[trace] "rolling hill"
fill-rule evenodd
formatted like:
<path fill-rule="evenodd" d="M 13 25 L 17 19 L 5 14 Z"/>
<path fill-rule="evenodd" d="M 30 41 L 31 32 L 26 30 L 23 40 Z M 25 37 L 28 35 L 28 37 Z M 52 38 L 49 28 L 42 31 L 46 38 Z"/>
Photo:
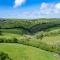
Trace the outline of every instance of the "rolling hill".
<path fill-rule="evenodd" d="M 12 60 L 58 60 L 60 59 L 59 55 L 60 57 L 60 19 L 42 19 L 28 20 L 13 19 L 0 19 L 0 52 L 4 52 L 8 54 L 9 56 L 9 58 L 10 56 Z"/>

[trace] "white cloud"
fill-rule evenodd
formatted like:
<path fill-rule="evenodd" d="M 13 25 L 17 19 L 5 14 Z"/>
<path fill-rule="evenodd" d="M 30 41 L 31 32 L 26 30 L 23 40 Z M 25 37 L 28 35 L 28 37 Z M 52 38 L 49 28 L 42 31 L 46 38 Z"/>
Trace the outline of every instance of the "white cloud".
<path fill-rule="evenodd" d="M 55 6 L 55 8 L 60 9 L 60 3 L 57 3 Z"/>
<path fill-rule="evenodd" d="M 46 3 L 42 3 L 40 9 L 44 9 L 43 10 L 48 8 L 48 4 Z"/>
<path fill-rule="evenodd" d="M 49 3 L 42 3 L 40 7 L 40 10 L 41 14 L 60 14 L 60 3 L 54 3 L 56 4 L 52 3 L 53 4 Z"/>
<path fill-rule="evenodd" d="M 15 3 L 13 7 L 15 8 L 20 6 L 27 1 L 25 0 L 15 0 Z"/>

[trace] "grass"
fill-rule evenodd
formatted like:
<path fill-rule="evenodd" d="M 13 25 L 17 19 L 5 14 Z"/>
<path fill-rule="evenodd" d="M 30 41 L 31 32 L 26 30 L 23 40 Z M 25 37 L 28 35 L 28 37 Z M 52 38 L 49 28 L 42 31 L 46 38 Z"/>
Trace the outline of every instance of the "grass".
<path fill-rule="evenodd" d="M 15 40 L 14 39 L 17 39 L 17 42 L 18 44 L 23 44 L 23 45 L 32 46 L 34 47 L 40 48 L 44 50 L 53 51 L 53 52 L 56 52 L 59 53 L 60 50 L 60 35 L 59 34 L 54 36 L 54 35 L 50 35 L 48 34 L 49 36 L 43 36 L 41 40 L 41 37 L 39 35 L 40 33 L 38 35 L 39 36 L 39 39 L 37 39 L 37 37 L 36 37 L 37 35 L 36 36 L 31 36 L 31 35 L 19 35 L 19 34 L 13 34 L 13 33 L 3 33 L 3 35 L 0 36 L 0 41 L 2 39 L 4 40 L 4 43 L 5 41 L 8 41 L 9 44 L 9 41 L 13 41 L 13 43 L 16 43 L 14 42 Z M 9 36 L 7 37 L 7 36 Z M 10 42 L 11 43 L 11 42 Z"/>
<path fill-rule="evenodd" d="M 60 60 L 60 19 L 42 19 L 28 20 L 11 19 L 7 19 L 3 20 L 4 19 L 0 20 L 0 29 L 1 33 L 0 38 L 0 52 L 3 52 L 8 54 L 10 58 L 11 56 L 12 60 Z"/>
<path fill-rule="evenodd" d="M 5 53 L 9 53 L 8 54 L 11 58 L 13 60 L 60 60 L 58 55 L 54 53 L 49 52 L 36 48 L 29 46 L 27 46 L 19 44 L 7 44 L 9 43 L 5 44 L 1 43 L 0 46 L 0 51 L 4 51 Z"/>

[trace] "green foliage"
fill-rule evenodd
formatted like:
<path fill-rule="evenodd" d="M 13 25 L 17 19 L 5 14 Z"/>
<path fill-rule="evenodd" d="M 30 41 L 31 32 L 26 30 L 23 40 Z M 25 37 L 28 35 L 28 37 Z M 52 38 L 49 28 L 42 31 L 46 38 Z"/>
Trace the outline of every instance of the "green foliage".
<path fill-rule="evenodd" d="M 18 43 L 18 40 L 16 38 L 8 39 L 0 38 L 0 43 Z"/>
<path fill-rule="evenodd" d="M 0 43 L 4 43 L 4 39 L 0 38 Z"/>
<path fill-rule="evenodd" d="M 1 26 L 0 28 L 0 35 L 2 35 Z"/>
<path fill-rule="evenodd" d="M 51 19 L 50 20 L 49 19 L 39 19 L 39 20 L 19 20 L 17 19 L 18 20 L 6 19 L 4 20 L 4 19 L 0 20 L 0 26 L 1 26 L 1 29 L 5 30 L 4 29 L 8 29 L 9 30 L 9 29 L 12 29 L 13 30 L 13 29 L 17 29 L 18 30 L 19 29 L 21 31 L 20 34 L 23 34 L 23 33 L 27 34 L 28 32 L 32 34 L 38 32 L 38 31 L 43 31 L 49 28 L 57 27 L 57 26 L 60 26 L 60 20 L 59 19 L 52 19 L 52 20 Z M 16 33 L 18 33 L 17 31 Z M 13 33 L 12 31 L 11 32 Z M 1 22 L 1 21 L 3 21 Z M 4 22 L 2 23 L 2 22 Z"/>
<path fill-rule="evenodd" d="M 5 52 L 0 52 L 0 60 L 13 60 L 7 55 L 9 54 L 3 53 Z"/>
<path fill-rule="evenodd" d="M 2 32 L 0 30 L 0 35 L 2 35 Z"/>

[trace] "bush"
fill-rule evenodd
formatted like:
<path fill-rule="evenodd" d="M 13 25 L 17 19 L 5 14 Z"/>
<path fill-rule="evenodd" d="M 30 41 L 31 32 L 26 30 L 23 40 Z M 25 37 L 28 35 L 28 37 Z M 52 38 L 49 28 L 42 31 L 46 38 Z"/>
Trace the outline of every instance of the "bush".
<path fill-rule="evenodd" d="M 2 31 L 0 29 L 0 35 L 2 35 Z"/>
<path fill-rule="evenodd" d="M 4 41 L 1 37 L 0 39 L 0 43 L 4 43 Z"/>
<path fill-rule="evenodd" d="M 18 40 L 16 38 L 8 39 L 0 38 L 0 43 L 18 43 Z"/>
<path fill-rule="evenodd" d="M 41 39 L 45 36 L 42 34 L 38 35 L 36 37 L 37 39 Z"/>
<path fill-rule="evenodd" d="M 9 54 L 3 53 L 5 52 L 0 52 L 0 60 L 13 60 L 7 55 Z"/>
<path fill-rule="evenodd" d="M 20 44 L 29 45 L 29 41 L 31 40 L 28 39 L 22 39 L 17 42 Z"/>
<path fill-rule="evenodd" d="M 13 39 L 6 39 L 4 43 L 18 43 L 18 40 L 15 38 L 11 38 Z"/>
<path fill-rule="evenodd" d="M 2 35 L 1 26 L 0 27 L 0 35 Z"/>
<path fill-rule="evenodd" d="M 13 39 L 14 43 L 18 43 L 18 39 L 14 38 Z"/>

